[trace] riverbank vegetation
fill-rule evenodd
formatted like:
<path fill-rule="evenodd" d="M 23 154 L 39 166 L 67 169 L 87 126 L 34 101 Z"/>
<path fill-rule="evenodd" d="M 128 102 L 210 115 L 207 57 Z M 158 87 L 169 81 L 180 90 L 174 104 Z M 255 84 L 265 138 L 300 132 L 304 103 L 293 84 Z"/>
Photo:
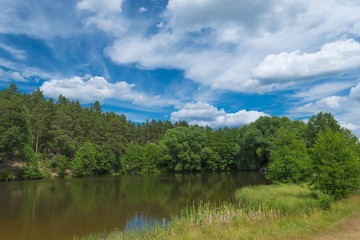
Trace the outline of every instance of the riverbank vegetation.
<path fill-rule="evenodd" d="M 360 145 L 357 137 L 348 130 L 341 127 L 331 113 L 320 113 L 311 117 L 307 123 L 282 117 L 261 117 L 254 122 L 239 128 L 227 128 L 214 130 L 209 127 L 189 126 L 186 122 L 148 121 L 136 125 L 123 115 L 102 111 L 100 103 L 96 102 L 87 107 L 81 106 L 79 102 L 71 101 L 62 96 L 55 102 L 51 99 L 45 99 L 40 90 L 27 94 L 21 94 L 13 83 L 9 88 L 0 91 L 0 171 L 1 180 L 48 178 L 58 176 L 83 176 L 130 173 L 191 172 L 243 170 L 249 171 L 267 168 L 267 178 L 282 185 L 246 188 L 236 193 L 240 206 L 222 203 L 215 205 L 211 203 L 188 208 L 178 216 L 173 218 L 169 226 L 159 226 L 149 230 L 109 234 L 110 238 L 129 238 L 136 237 L 148 239 L 153 237 L 166 238 L 232 238 L 246 236 L 258 238 L 297 234 L 296 232 L 312 232 L 325 226 L 347 213 L 358 210 L 359 197 L 351 197 L 359 192 L 360 182 Z M 287 228 L 294 230 L 290 233 Z"/>
<path fill-rule="evenodd" d="M 340 219 L 360 210 L 360 197 L 359 195 L 337 201 L 330 210 L 325 211 L 320 208 L 311 196 L 311 192 L 306 185 L 301 186 L 292 184 L 294 185 L 271 185 L 255 187 L 245 187 L 237 192 L 239 204 L 235 205 L 226 203 L 222 203 L 218 205 L 213 203 L 201 203 L 184 209 L 179 215 L 172 218 L 171 222 L 166 225 L 158 224 L 150 228 L 144 228 L 140 230 L 116 231 L 109 233 L 93 234 L 80 238 L 85 240 L 106 239 L 312 239 L 312 236 L 323 232 L 330 226 Z"/>
<path fill-rule="evenodd" d="M 320 113 L 310 119 L 307 123 L 282 117 L 261 117 L 254 122 L 239 128 L 226 128 L 213 130 L 209 127 L 189 126 L 186 122 L 152 121 L 136 124 L 127 119 L 125 115 L 119 115 L 112 112 L 103 112 L 99 102 L 86 106 L 81 106 L 78 101 L 72 101 L 60 95 L 57 101 L 44 98 L 40 89 L 28 94 L 23 94 L 18 91 L 16 85 L 11 84 L 9 88 L 0 91 L 0 160 L 0 176 L 1 180 L 47 178 L 59 176 L 84 176 L 125 173 L 193 172 L 242 170 L 250 171 L 268 167 L 270 180 L 284 182 L 304 182 L 316 171 L 318 177 L 314 183 L 319 189 L 326 188 L 321 178 L 326 177 L 321 173 L 323 160 L 311 161 L 312 156 L 321 156 L 321 152 L 317 153 L 311 149 L 321 148 L 326 142 L 318 140 L 318 133 L 326 132 L 328 138 L 336 137 L 345 144 L 351 143 L 351 147 L 342 153 L 350 157 L 353 164 L 353 158 L 358 158 L 360 148 L 356 138 L 347 129 L 342 129 L 330 113 Z M 351 166 L 352 176 L 358 171 L 356 164 Z M 346 195 L 348 190 L 352 191 L 350 187 L 338 195 Z M 340 167 L 337 174 L 348 170 Z"/>

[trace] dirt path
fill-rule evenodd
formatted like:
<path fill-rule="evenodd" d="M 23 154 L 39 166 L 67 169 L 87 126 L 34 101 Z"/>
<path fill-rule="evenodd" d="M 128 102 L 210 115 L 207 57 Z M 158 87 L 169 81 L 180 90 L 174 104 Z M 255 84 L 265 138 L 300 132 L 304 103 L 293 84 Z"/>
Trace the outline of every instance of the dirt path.
<path fill-rule="evenodd" d="M 318 234 L 308 239 L 311 240 L 360 240 L 360 211 L 353 213 L 337 222 L 324 232 Z"/>

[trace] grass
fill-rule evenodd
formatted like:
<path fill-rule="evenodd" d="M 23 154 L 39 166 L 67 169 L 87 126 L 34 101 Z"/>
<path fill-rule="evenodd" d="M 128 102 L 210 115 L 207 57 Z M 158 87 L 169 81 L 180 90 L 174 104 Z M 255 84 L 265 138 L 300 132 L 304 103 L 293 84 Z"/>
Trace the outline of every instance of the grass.
<path fill-rule="evenodd" d="M 317 206 L 316 200 L 311 197 L 311 192 L 306 185 L 284 184 L 278 185 L 267 185 L 251 187 L 246 187 L 239 190 L 235 193 L 235 198 L 246 207 L 246 206 L 256 210 L 259 209 L 274 209 L 284 214 L 287 213 L 294 213 L 300 211 L 309 211 Z"/>
<path fill-rule="evenodd" d="M 360 210 L 360 196 L 356 196 L 336 202 L 329 211 L 323 211 L 316 207 L 316 202 L 309 196 L 310 192 L 305 186 L 289 185 L 270 185 L 266 186 L 252 187 L 243 188 L 236 193 L 236 197 L 240 200 L 238 205 L 226 203 L 218 204 L 204 203 L 184 209 L 177 217 L 173 217 L 170 224 L 166 226 L 157 223 L 154 228 L 145 228 L 139 231 L 115 231 L 109 234 L 104 233 L 89 235 L 80 239 L 94 240 L 92 239 L 171 239 L 216 239 L 304 239 L 320 233 L 332 224 L 342 218 L 352 213 Z"/>

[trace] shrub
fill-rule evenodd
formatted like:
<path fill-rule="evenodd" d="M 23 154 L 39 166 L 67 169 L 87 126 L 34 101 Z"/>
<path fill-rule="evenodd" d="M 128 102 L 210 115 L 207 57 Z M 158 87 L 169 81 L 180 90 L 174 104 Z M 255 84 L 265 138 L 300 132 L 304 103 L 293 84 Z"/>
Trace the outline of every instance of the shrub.
<path fill-rule="evenodd" d="M 65 176 L 65 172 L 67 167 L 69 166 L 67 157 L 63 155 L 59 157 L 57 157 L 56 163 L 57 165 L 55 169 L 56 173 L 61 177 Z"/>
<path fill-rule="evenodd" d="M 319 207 L 324 210 L 329 210 L 334 202 L 334 197 L 332 196 L 317 190 L 318 191 L 313 191 L 312 194 L 313 198 L 316 199 L 318 206 Z"/>
<path fill-rule="evenodd" d="M 15 174 L 13 169 L 9 168 L 1 175 L 0 179 L 6 181 L 13 180 L 15 178 Z"/>

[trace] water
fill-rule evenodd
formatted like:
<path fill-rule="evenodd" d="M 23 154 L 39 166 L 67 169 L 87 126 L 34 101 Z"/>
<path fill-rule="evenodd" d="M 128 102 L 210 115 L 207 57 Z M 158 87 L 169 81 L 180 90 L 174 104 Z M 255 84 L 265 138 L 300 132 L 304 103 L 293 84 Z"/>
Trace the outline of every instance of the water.
<path fill-rule="evenodd" d="M 128 175 L 113 177 L 96 177 L 50 180 L 13 182 L 0 182 L 0 239 L 24 239 L 29 240 L 34 239 L 38 240 L 45 239 L 71 239 L 75 235 L 81 236 L 90 233 L 95 233 L 117 229 L 121 230 L 141 227 L 156 220 L 169 219 L 171 215 L 178 213 L 182 208 L 199 200 L 206 201 L 234 201 L 234 193 L 236 189 L 249 185 L 265 184 L 266 180 L 261 173 L 248 172 L 227 173 L 216 174 L 184 174 L 162 175 Z"/>

